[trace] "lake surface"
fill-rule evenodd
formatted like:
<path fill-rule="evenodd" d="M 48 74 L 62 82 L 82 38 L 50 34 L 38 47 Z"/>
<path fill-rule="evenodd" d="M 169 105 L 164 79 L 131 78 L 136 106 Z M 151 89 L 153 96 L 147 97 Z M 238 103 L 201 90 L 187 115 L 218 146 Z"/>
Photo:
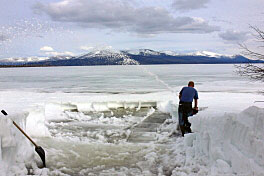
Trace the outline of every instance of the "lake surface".
<path fill-rule="evenodd" d="M 239 91 L 238 87 L 241 91 L 245 90 L 252 91 L 259 89 L 253 86 L 248 80 L 237 75 L 235 72 L 234 66 L 230 64 L 226 65 L 162 65 L 140 66 L 101 66 L 79 67 L 52 67 L 30 68 L 10 68 L 0 69 L 1 78 L 0 79 L 0 90 L 28 90 L 44 92 L 50 92 L 81 93 L 128 93 L 126 92 L 132 93 L 151 92 L 168 90 L 168 86 L 171 88 L 177 88 L 186 85 L 189 80 L 193 80 L 200 91 L 219 91 L 228 89 L 234 91 Z M 163 84 L 164 82 L 167 86 Z"/>

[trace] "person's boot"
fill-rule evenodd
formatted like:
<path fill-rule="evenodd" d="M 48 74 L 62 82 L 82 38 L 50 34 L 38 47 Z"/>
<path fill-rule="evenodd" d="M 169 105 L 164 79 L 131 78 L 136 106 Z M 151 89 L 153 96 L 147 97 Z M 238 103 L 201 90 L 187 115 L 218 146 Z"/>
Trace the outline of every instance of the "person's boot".
<path fill-rule="evenodd" d="M 185 131 L 188 133 L 192 133 L 191 129 L 190 126 L 191 128 L 191 123 L 187 122 L 185 126 Z"/>
<path fill-rule="evenodd" d="M 189 126 L 185 126 L 185 129 L 186 133 L 192 133 L 191 128 Z"/>
<path fill-rule="evenodd" d="M 185 131 L 185 127 L 181 125 L 180 126 L 180 127 L 182 134 L 183 138 L 184 137 Z"/>

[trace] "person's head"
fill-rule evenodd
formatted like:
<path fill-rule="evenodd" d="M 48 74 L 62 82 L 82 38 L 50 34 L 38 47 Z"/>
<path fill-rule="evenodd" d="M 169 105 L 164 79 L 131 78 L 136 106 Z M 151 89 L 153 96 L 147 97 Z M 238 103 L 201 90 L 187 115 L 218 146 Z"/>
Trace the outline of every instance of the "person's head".
<path fill-rule="evenodd" d="M 189 81 L 188 86 L 189 87 L 194 87 L 194 82 L 193 81 Z"/>

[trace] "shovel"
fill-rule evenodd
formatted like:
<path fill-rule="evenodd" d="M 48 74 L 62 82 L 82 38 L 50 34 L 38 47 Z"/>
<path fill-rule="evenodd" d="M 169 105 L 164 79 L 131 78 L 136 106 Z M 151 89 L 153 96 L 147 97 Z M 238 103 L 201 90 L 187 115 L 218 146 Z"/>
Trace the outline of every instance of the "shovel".
<path fill-rule="evenodd" d="M 42 147 L 37 145 L 22 129 L 13 121 L 13 124 L 27 137 L 35 147 L 35 151 L 37 152 L 41 159 L 43 163 L 43 166 L 46 167 L 45 158 L 45 152 Z M 0 111 L 6 116 L 8 115 L 4 110 Z"/>

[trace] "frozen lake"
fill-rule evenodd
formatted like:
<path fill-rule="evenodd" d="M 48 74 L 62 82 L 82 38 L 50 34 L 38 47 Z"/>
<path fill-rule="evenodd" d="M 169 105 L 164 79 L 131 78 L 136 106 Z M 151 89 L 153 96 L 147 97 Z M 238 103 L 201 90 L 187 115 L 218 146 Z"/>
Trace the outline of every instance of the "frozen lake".
<path fill-rule="evenodd" d="M 178 91 L 177 88 L 185 85 L 188 80 L 192 80 L 196 82 L 196 87 L 201 91 L 205 92 L 230 91 L 236 92 L 255 91 L 260 89 L 243 77 L 239 77 L 235 72 L 233 64 L 227 65 L 164 65 L 142 66 L 102 66 L 80 67 L 53 67 L 31 68 L 10 68 L 0 69 L 1 76 L 0 81 L 1 81 L 0 90 L 19 90 L 43 92 L 83 93 L 144 93 L 162 91 L 168 90 L 166 86 L 161 81 Z"/>
<path fill-rule="evenodd" d="M 252 105 L 256 105 L 255 101 L 263 100 L 263 95 L 259 92 L 264 90 L 261 83 L 250 81 L 237 75 L 233 65 L 155 65 L 151 66 L 104 66 L 82 67 L 54 67 L 32 68 L 0 68 L 0 100 L 1 108 L 9 112 L 10 116 L 24 127 L 29 135 L 33 137 L 46 151 L 48 169 L 38 170 L 29 166 L 27 172 L 31 174 L 48 175 L 159 175 L 172 175 L 172 170 L 176 167 L 184 170 L 184 162 L 179 160 L 185 155 L 181 145 L 182 139 L 177 133 L 172 135 L 177 123 L 177 113 L 178 93 L 182 87 L 187 85 L 188 81 L 192 80 L 196 83 L 195 87 L 199 93 L 199 107 L 208 107 L 200 113 L 219 115 L 229 112 L 236 113 Z M 207 174 L 208 170 L 194 167 L 190 172 Z M 173 154 L 175 141 L 179 141 L 179 150 L 183 153 Z M 4 158 L 11 153 L 6 152 L 2 154 Z M 168 166 L 169 161 L 174 163 Z M 180 159 L 175 159 L 176 155 Z"/>

